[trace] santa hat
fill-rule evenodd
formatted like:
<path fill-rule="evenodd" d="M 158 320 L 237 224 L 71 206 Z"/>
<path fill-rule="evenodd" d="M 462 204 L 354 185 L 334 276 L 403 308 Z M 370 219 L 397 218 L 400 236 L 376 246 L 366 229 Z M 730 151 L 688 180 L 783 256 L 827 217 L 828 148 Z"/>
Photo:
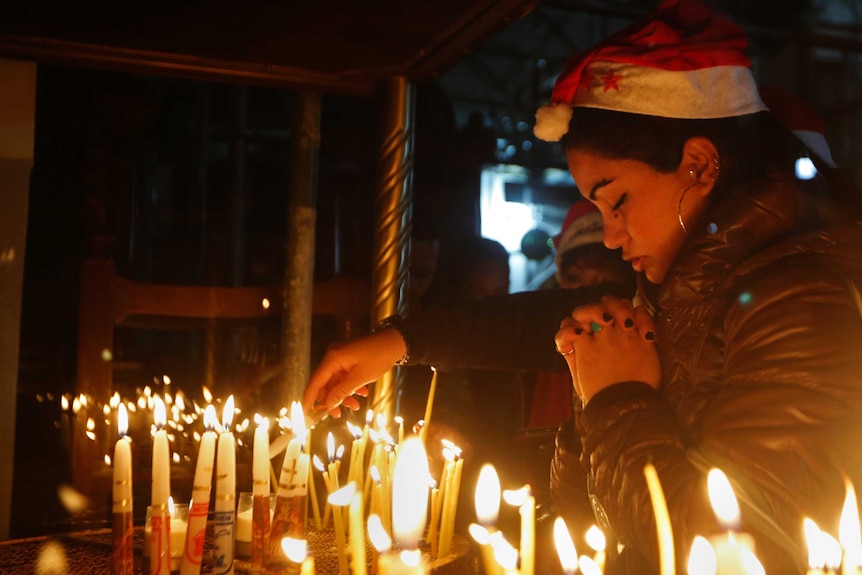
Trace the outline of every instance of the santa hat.
<path fill-rule="evenodd" d="M 553 240 L 556 250 L 556 263 L 558 268 L 563 253 L 574 248 L 593 243 L 601 244 L 603 240 L 603 227 L 601 215 L 595 205 L 585 200 L 578 200 L 570 208 L 565 217 L 559 234 L 554 236 Z"/>
<path fill-rule="evenodd" d="M 766 110 L 750 69 L 751 64 L 746 52 L 747 36 L 739 26 L 695 0 L 666 0 L 644 19 L 609 37 L 592 49 L 574 56 L 555 82 L 550 103 L 537 111 L 534 132 L 538 139 L 557 142 L 567 131 L 572 107 L 586 107 L 672 118 L 696 119 L 738 116 Z"/>
<path fill-rule="evenodd" d="M 761 98 L 781 124 L 794 133 L 806 146 L 831 167 L 837 166 L 832 157 L 831 150 L 825 136 L 825 120 L 820 117 L 809 103 L 795 95 L 771 85 L 762 85 L 760 89 Z"/>

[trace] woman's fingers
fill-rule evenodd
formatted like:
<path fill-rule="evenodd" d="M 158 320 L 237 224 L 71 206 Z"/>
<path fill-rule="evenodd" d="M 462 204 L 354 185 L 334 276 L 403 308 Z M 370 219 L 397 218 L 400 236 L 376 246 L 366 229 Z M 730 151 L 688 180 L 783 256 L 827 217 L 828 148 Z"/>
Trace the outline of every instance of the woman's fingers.
<path fill-rule="evenodd" d="M 636 328 L 645 341 L 654 342 L 656 339 L 655 325 L 652 317 L 644 306 L 639 306 L 633 309 L 633 317 Z"/>

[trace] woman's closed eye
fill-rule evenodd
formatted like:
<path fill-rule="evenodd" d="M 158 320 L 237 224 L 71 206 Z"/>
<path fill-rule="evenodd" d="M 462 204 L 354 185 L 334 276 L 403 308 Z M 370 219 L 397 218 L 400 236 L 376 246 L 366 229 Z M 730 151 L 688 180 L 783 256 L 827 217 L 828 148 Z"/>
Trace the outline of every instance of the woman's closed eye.
<path fill-rule="evenodd" d="M 625 201 L 627 197 L 627 193 L 623 193 L 619 198 L 616 203 L 612 206 L 612 210 L 615 211 L 619 209 L 623 204 Z"/>

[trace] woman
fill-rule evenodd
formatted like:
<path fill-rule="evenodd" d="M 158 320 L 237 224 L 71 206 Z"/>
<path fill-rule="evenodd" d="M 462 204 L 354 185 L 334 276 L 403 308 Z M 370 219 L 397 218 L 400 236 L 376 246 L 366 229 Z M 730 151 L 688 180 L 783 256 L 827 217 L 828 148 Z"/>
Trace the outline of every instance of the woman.
<path fill-rule="evenodd" d="M 839 203 L 853 192 L 830 185 L 828 165 L 811 181 L 794 177 L 794 162 L 808 151 L 765 110 L 748 67 L 743 31 L 693 0 L 664 1 L 652 15 L 572 60 L 555 85 L 552 103 L 537 114 L 536 136 L 561 140 L 576 184 L 602 214 L 605 245 L 619 249 L 640 276 L 641 307 L 609 294 L 583 306 L 592 293 L 561 291 L 581 306 L 566 311 L 555 337 L 557 352 L 566 360 L 584 407 L 571 441 L 588 476 L 595 517 L 626 546 L 609 570 L 639 574 L 659 567 L 654 518 L 643 470 L 648 461 L 655 465 L 667 498 L 679 565 L 685 564 L 694 536 L 720 532 L 706 492 L 706 470 L 719 466 L 730 478 L 742 507 L 742 529 L 754 536 L 757 554 L 770 574 L 804 572 L 807 557 L 801 531 L 804 516 L 835 534 L 845 493 L 844 476 L 862 487 L 862 323 L 856 286 L 862 286 L 862 230 L 850 206 Z M 421 362 L 549 361 L 541 354 L 543 321 L 563 304 L 550 291 L 468 312 L 452 310 L 434 325 L 397 324 L 341 355 L 336 349 L 310 380 L 305 402 L 326 397 L 329 407 L 402 357 Z M 356 354 L 370 347 L 373 340 L 386 350 L 379 358 L 358 362 Z M 451 350 L 453 339 L 473 344 Z M 565 473 L 551 480 L 565 489 Z M 436 330 L 460 335 L 444 339 Z M 511 322 L 518 330 L 502 331 Z"/>

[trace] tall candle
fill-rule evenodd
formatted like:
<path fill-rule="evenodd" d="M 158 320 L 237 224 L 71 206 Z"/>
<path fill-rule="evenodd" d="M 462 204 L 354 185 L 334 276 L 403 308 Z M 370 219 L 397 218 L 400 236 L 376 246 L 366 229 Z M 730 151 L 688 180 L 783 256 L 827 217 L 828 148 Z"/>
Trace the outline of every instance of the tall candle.
<path fill-rule="evenodd" d="M 270 494 L 271 490 L 270 481 L 269 434 L 269 420 L 264 417 L 260 419 L 253 438 L 252 491 L 253 496 L 251 542 L 251 561 L 254 566 L 261 566 L 264 560 L 265 542 L 270 530 L 271 521 L 270 504 Z"/>
<path fill-rule="evenodd" d="M 338 558 L 338 571 L 339 575 L 348 575 L 348 569 L 347 550 L 345 528 L 343 518 L 342 507 L 349 505 L 355 490 L 354 483 L 335 491 L 329 495 L 328 500 L 332 507 L 333 520 L 335 529 L 336 551 Z"/>
<path fill-rule="evenodd" d="M 510 504 L 518 507 L 521 521 L 520 528 L 520 575 L 533 575 L 535 571 L 535 499 L 528 484 L 517 491 L 508 490 L 503 493 L 505 500 Z"/>
<path fill-rule="evenodd" d="M 196 575 L 200 573 L 210 500 L 217 434 L 215 428 L 218 422 L 214 406 L 208 405 L 204 413 L 204 419 L 205 431 L 201 438 L 196 464 L 188 522 L 180 570 L 181 575 Z"/>
<path fill-rule="evenodd" d="M 412 437 L 405 440 L 396 455 L 392 481 L 392 522 L 394 538 L 405 551 L 419 550 L 419 542 L 424 530 L 426 523 L 429 488 L 429 471 L 426 451 L 421 440 Z"/>
<path fill-rule="evenodd" d="M 164 403 L 160 397 L 156 397 L 154 404 L 154 419 L 156 430 L 153 438 L 152 457 L 152 470 L 151 503 L 152 508 L 151 523 L 151 532 L 149 540 L 150 550 L 150 575 L 167 575 L 170 571 L 170 517 L 168 509 L 168 501 L 170 494 L 170 460 L 168 440 L 165 428 L 166 422 L 166 411 Z"/>
<path fill-rule="evenodd" d="M 352 560 L 352 575 L 366 575 L 367 571 L 367 565 L 365 549 L 365 539 L 364 512 L 361 491 L 356 491 L 356 482 L 349 483 L 354 487 L 354 492 L 351 498 L 349 509 L 349 542 Z"/>
<path fill-rule="evenodd" d="M 215 526 L 214 549 L 214 575 L 233 575 L 234 569 L 234 532 L 236 507 L 235 503 L 236 483 L 236 469 L 235 460 L 236 442 L 231 429 L 234 411 L 234 399 L 232 394 L 225 403 L 222 416 L 223 430 L 218 439 L 216 467 L 216 494 L 214 522 Z"/>
<path fill-rule="evenodd" d="M 578 557 L 576 549 L 565 521 L 560 517 L 556 517 L 553 527 L 555 545 L 559 558 L 562 569 L 563 575 L 572 575 L 578 570 Z"/>
<path fill-rule="evenodd" d="M 303 531 L 306 509 L 308 474 L 308 454 L 302 450 L 306 435 L 304 414 L 300 403 L 295 401 L 291 405 L 291 422 L 294 435 L 287 446 L 279 479 L 275 509 L 269 536 L 266 544 L 265 561 L 276 565 L 284 562 L 285 558 L 281 546 L 281 539 L 287 537 L 301 539 L 305 535 Z"/>
<path fill-rule="evenodd" d="M 430 424 L 433 410 L 433 405 L 436 392 L 438 372 L 436 368 L 432 367 L 432 377 L 424 414 L 423 423 L 419 433 L 420 437 L 424 444 L 427 439 L 428 428 Z"/>
<path fill-rule="evenodd" d="M 113 461 L 113 551 L 112 555 L 113 575 L 132 575 L 134 570 L 133 537 L 132 523 L 133 515 L 132 488 L 132 461 L 130 443 L 126 435 L 128 428 L 128 417 L 125 405 L 119 404 L 117 420 L 119 437 L 115 445 Z"/>
<path fill-rule="evenodd" d="M 655 517 L 660 559 L 660 575 L 674 575 L 675 567 L 674 542 L 666 500 L 654 465 L 647 463 L 644 469 L 645 477 Z"/>
<path fill-rule="evenodd" d="M 474 501 L 477 519 L 480 527 L 487 531 L 488 537 L 488 542 L 478 541 L 487 575 L 498 574 L 501 570 L 494 556 L 494 551 L 490 543 L 490 539 L 497 532 L 495 527 L 499 512 L 501 490 L 499 478 L 492 464 L 484 464 L 480 470 L 477 482 Z"/>

